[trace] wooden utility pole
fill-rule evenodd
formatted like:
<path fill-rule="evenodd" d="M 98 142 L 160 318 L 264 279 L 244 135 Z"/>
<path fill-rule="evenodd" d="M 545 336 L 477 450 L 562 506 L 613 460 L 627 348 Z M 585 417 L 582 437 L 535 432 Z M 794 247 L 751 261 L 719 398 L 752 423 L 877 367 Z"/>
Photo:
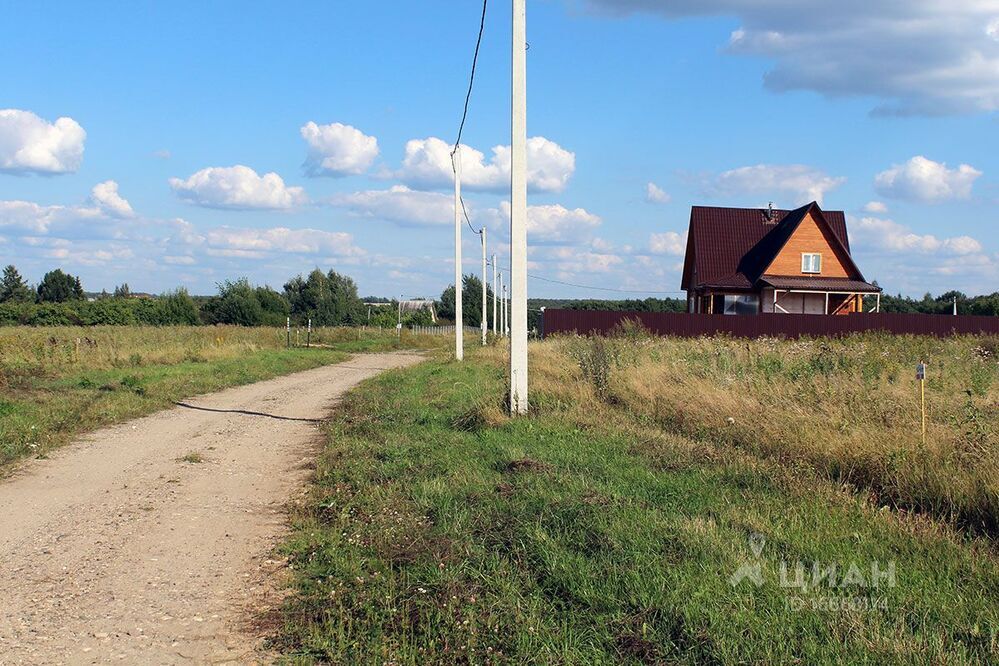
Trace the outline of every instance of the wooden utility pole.
<path fill-rule="evenodd" d="M 510 381 L 510 406 L 512 415 L 527 414 L 528 408 L 527 250 L 527 67 L 526 0 L 512 0 L 513 10 L 512 55 L 512 129 L 511 152 L 511 272 L 510 280 L 511 292 L 510 314 L 511 322 Z"/>

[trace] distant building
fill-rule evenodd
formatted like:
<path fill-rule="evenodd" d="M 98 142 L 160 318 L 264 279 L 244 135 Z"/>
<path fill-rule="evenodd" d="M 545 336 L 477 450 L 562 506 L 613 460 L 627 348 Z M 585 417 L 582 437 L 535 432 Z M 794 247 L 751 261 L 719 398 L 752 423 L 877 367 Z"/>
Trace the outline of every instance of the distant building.
<path fill-rule="evenodd" d="M 851 255 L 845 216 L 842 211 L 822 211 L 816 202 L 794 210 L 727 208 L 696 206 L 692 208 L 681 288 L 687 292 L 689 312 L 738 315 L 763 313 L 794 314 L 846 314 L 863 311 L 865 296 L 875 296 L 880 306 L 880 288 L 867 282 Z"/>
<path fill-rule="evenodd" d="M 404 301 L 392 303 L 392 302 L 365 303 L 370 312 L 372 308 L 393 308 L 400 307 L 403 314 L 418 312 L 425 310 L 429 310 L 431 321 L 436 325 L 437 319 L 433 301 L 427 300 L 404 300 Z"/>

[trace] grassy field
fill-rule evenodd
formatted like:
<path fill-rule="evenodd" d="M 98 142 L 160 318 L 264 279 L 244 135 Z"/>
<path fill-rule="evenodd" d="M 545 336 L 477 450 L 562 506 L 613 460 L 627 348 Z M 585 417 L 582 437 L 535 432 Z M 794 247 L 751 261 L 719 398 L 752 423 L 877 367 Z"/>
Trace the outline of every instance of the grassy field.
<path fill-rule="evenodd" d="M 313 496 L 299 509 L 287 548 L 294 589 L 274 643 L 291 661 L 343 663 L 995 663 L 999 656 L 999 563 L 994 541 L 998 375 L 995 340 L 863 337 L 840 341 L 657 340 L 634 333 L 610 340 L 565 339 L 532 345 L 532 416 L 514 421 L 504 417 L 504 351 L 493 347 L 460 364 L 439 360 L 379 377 L 351 394 L 318 463 Z M 930 362 L 930 427 L 926 448 L 921 445 L 915 363 L 922 357 Z"/>
<path fill-rule="evenodd" d="M 0 328 L 0 472 L 7 463 L 28 455 L 42 456 L 82 432 L 156 411 L 181 398 L 345 360 L 349 353 L 440 345 L 438 339 L 416 338 L 406 333 L 400 341 L 393 333 L 352 329 L 322 329 L 314 332 L 312 342 L 322 347 L 287 349 L 284 329 L 221 327 L 95 327 L 91 328 Z"/>

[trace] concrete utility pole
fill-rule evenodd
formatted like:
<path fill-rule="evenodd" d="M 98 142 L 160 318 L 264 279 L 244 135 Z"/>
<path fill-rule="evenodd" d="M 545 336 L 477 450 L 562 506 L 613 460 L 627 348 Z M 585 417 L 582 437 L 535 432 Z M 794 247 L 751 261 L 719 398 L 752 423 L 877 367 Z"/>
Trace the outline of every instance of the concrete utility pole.
<path fill-rule="evenodd" d="M 461 162 L 460 145 L 456 145 L 454 153 L 452 157 L 455 177 L 455 192 L 454 203 L 455 225 L 455 352 L 456 360 L 463 361 L 463 342 L 462 259 L 461 235 L 462 227 L 461 192 Z"/>
<path fill-rule="evenodd" d="M 506 288 L 504 276 L 501 273 L 500 278 L 500 337 L 505 337 L 507 332 L 506 321 Z"/>
<path fill-rule="evenodd" d="M 512 415 L 527 414 L 528 408 L 527 261 L 527 61 L 526 0 L 513 0 L 512 62 L 513 66 L 512 81 L 511 203 L 511 333 L 510 372 L 510 402 Z"/>
<path fill-rule="evenodd" d="M 503 310 L 503 330 L 502 335 L 505 337 L 509 337 L 510 333 L 510 325 L 509 321 L 510 311 L 509 306 L 508 287 L 504 283 L 503 288 L 502 304 Z"/>
<path fill-rule="evenodd" d="M 497 258 L 494 253 L 492 256 L 493 280 L 493 315 L 492 330 L 495 337 L 498 332 L 498 301 L 497 278 Z"/>
<path fill-rule="evenodd" d="M 481 320 L 481 336 L 482 347 L 487 345 L 488 324 L 487 309 L 487 300 L 488 296 L 487 291 L 487 247 L 486 249 L 487 233 L 484 225 L 480 232 L 481 239 L 482 259 L 482 297 Z"/>

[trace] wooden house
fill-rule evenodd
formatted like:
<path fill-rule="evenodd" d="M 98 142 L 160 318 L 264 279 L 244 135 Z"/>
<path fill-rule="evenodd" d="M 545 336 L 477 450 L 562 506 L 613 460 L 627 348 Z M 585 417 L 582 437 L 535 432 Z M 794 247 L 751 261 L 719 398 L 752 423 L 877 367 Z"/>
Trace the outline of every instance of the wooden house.
<path fill-rule="evenodd" d="M 687 292 L 690 312 L 716 314 L 820 314 L 837 315 L 865 311 L 865 297 L 873 297 L 869 310 L 880 310 L 880 288 L 867 282 L 851 255 L 845 215 L 840 211 L 823 211 L 816 202 L 794 210 L 727 208 L 696 206 L 692 208 L 681 288 Z"/>

